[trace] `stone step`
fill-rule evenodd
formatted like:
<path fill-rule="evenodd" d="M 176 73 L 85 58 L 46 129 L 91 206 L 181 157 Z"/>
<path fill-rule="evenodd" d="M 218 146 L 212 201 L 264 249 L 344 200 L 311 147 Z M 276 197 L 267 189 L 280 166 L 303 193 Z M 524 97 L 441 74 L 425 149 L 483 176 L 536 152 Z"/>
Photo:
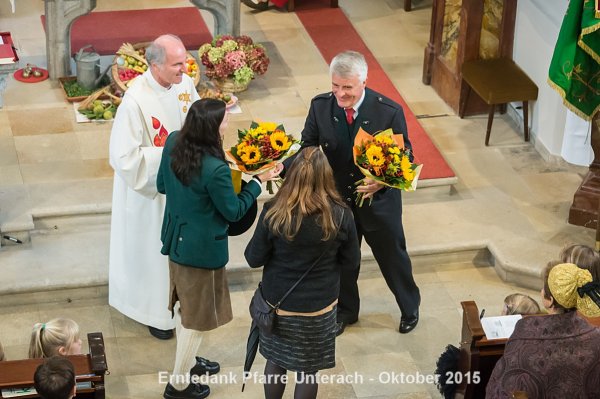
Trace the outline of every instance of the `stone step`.
<path fill-rule="evenodd" d="M 0 308 L 41 303 L 68 303 L 78 300 L 90 300 L 100 298 L 107 299 L 108 295 L 107 277 L 93 279 L 91 275 L 87 281 L 72 278 L 68 270 L 73 270 L 71 265 L 64 264 L 61 273 L 52 274 L 37 280 L 26 286 L 15 281 L 17 274 L 23 277 L 23 273 L 10 272 L 10 273 L 3 272 L 8 278 L 0 289 Z M 421 274 L 435 271 L 433 267 L 446 264 L 470 263 L 480 267 L 490 267 L 493 262 L 493 258 L 487 249 L 478 249 L 474 248 L 448 252 L 412 253 L 411 258 L 414 272 Z M 253 269 L 244 264 L 231 264 L 227 265 L 229 283 L 231 291 L 244 290 L 255 288 L 261 278 L 262 269 Z M 381 273 L 368 248 L 363 248 L 362 254 L 360 279 L 366 279 L 380 277 Z M 50 268 L 46 264 L 46 269 L 54 269 L 53 264 Z M 104 265 L 105 273 L 108 266 Z M 80 261 L 85 262 L 87 257 Z"/>
<path fill-rule="evenodd" d="M 27 242 L 31 240 L 31 233 L 37 229 L 47 229 L 49 224 L 53 224 L 60 228 L 63 224 L 68 225 L 78 224 L 77 219 L 83 217 L 82 221 L 87 221 L 86 216 L 100 214 L 110 214 L 111 210 L 112 190 L 112 178 L 98 178 L 99 179 L 34 184 L 4 187 L 0 191 L 0 231 L 5 235 Z M 451 199 L 454 192 L 453 185 L 457 183 L 457 178 L 426 180 L 420 183 L 419 188 L 414 192 L 403 194 L 403 202 L 408 205 L 415 203 L 432 202 Z M 265 191 L 258 198 L 259 205 L 273 197 Z M 10 240 L 0 239 L 0 245 L 15 245 Z"/>

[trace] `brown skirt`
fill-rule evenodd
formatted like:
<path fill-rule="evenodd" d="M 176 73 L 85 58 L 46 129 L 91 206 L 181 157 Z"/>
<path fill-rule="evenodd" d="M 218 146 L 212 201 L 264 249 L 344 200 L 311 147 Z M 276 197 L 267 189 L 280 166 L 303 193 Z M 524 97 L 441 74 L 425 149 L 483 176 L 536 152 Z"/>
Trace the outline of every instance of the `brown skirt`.
<path fill-rule="evenodd" d="M 181 318 L 183 327 L 200 331 L 207 331 L 212 330 L 231 321 L 233 317 L 225 267 L 217 269 L 207 269 L 185 266 L 169 260 L 170 280 L 170 300 L 169 309 L 172 313 L 177 300 L 179 301 Z"/>

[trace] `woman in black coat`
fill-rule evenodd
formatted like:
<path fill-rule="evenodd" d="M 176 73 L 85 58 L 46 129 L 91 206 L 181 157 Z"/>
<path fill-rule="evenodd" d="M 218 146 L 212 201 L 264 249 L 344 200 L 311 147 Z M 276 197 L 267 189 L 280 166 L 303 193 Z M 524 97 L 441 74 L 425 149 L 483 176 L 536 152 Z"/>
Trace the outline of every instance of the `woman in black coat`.
<path fill-rule="evenodd" d="M 317 370 L 335 367 L 336 308 L 342 268 L 351 270 L 358 268 L 360 256 L 357 234 L 352 213 L 346 206 L 336 190 L 332 170 L 323 152 L 317 147 L 307 147 L 296 157 L 283 185 L 273 199 L 265 204 L 253 236 L 245 251 L 245 257 L 251 267 L 264 266 L 262 282 L 263 295 L 270 304 L 276 304 L 314 262 L 314 267 L 284 301 L 279 309 L 273 336 L 260 335 L 260 352 L 268 360 L 265 369 L 265 395 L 267 399 L 281 398 L 285 389 L 285 375 L 288 370 L 297 371 L 295 398 L 316 398 L 318 384 L 315 377 Z"/>

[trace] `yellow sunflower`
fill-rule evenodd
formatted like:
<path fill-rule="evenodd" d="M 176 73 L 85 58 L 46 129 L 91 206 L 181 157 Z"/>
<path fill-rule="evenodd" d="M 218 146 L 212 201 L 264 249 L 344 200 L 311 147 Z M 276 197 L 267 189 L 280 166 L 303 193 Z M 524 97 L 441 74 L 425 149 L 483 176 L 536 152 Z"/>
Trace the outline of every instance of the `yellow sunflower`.
<path fill-rule="evenodd" d="M 372 145 L 367 149 L 366 154 L 369 164 L 375 167 L 379 167 L 383 165 L 385 161 L 385 159 L 382 148 L 378 146 L 374 145 Z"/>
<path fill-rule="evenodd" d="M 391 136 L 387 135 L 379 135 L 375 137 L 376 142 L 382 143 L 384 144 L 391 145 L 393 144 L 393 140 Z"/>
<path fill-rule="evenodd" d="M 262 138 L 267 132 L 263 127 L 259 126 L 258 127 L 251 129 L 248 130 L 248 134 L 253 138 L 258 139 Z"/>
<path fill-rule="evenodd" d="M 242 152 L 239 155 L 244 164 L 251 165 L 249 164 L 254 164 L 260 161 L 261 155 L 258 147 L 254 145 L 250 145 L 244 147 Z"/>
<path fill-rule="evenodd" d="M 291 146 L 291 142 L 283 131 L 278 130 L 270 135 L 270 141 L 272 148 L 278 151 L 286 151 Z"/>
<path fill-rule="evenodd" d="M 260 129 L 261 128 L 263 129 L 267 132 L 270 132 L 275 130 L 277 128 L 278 124 L 273 122 L 262 122 L 258 124 Z"/>
<path fill-rule="evenodd" d="M 388 152 L 391 154 L 400 154 L 400 150 L 399 148 L 395 146 L 392 146 L 388 148 Z"/>
<path fill-rule="evenodd" d="M 400 166 L 402 171 L 405 178 L 406 179 L 410 181 L 414 179 L 415 174 L 411 167 L 412 165 L 408 157 L 409 156 L 403 156 L 401 162 Z"/>
<path fill-rule="evenodd" d="M 236 147 L 236 152 L 239 154 L 244 151 L 244 149 L 247 145 L 248 144 L 244 141 L 241 141 Z"/>

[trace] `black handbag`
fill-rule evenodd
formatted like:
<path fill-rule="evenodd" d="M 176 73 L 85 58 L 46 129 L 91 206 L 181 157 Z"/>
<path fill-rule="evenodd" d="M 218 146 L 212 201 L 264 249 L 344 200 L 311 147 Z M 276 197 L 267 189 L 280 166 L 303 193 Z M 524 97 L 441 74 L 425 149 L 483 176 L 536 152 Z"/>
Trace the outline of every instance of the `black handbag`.
<path fill-rule="evenodd" d="M 276 314 L 276 310 L 278 307 L 271 306 L 264 298 L 262 291 L 262 284 L 260 283 L 255 291 L 250 303 L 249 308 L 250 314 L 253 321 L 264 335 L 272 335 L 275 323 Z"/>
<path fill-rule="evenodd" d="M 279 308 L 281 304 L 321 259 L 329 249 L 332 244 L 330 244 L 296 282 L 275 305 L 269 304 L 264 298 L 262 291 L 262 283 L 259 283 L 258 287 L 255 291 L 249 306 L 249 310 L 252 320 L 263 334 L 268 336 L 272 335 L 276 322 L 276 312 Z M 344 212 L 343 210 L 340 219 L 340 227 Z"/>

